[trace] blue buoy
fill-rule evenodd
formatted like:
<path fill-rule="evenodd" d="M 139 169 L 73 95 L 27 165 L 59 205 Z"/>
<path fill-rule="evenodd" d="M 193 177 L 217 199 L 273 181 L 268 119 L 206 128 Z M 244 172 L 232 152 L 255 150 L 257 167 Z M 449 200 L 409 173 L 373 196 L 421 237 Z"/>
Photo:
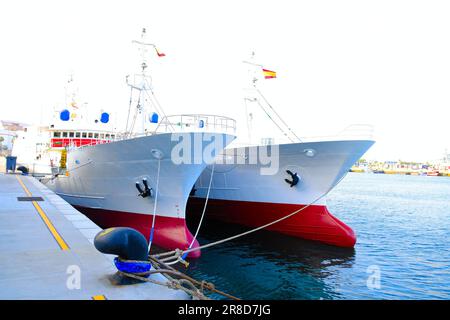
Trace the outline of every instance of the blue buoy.
<path fill-rule="evenodd" d="M 159 118 L 158 114 L 154 112 L 150 117 L 150 122 L 153 123 L 158 123 Z"/>
<path fill-rule="evenodd" d="M 60 119 L 63 121 L 68 121 L 70 118 L 70 112 L 66 109 L 65 109 L 60 112 Z"/>
<path fill-rule="evenodd" d="M 199 123 L 199 128 L 203 128 L 204 126 L 204 120 L 200 120 Z"/>
<path fill-rule="evenodd" d="M 100 121 L 103 123 L 108 123 L 109 121 L 109 114 L 105 112 L 104 111 L 101 115 L 101 117 Z"/>

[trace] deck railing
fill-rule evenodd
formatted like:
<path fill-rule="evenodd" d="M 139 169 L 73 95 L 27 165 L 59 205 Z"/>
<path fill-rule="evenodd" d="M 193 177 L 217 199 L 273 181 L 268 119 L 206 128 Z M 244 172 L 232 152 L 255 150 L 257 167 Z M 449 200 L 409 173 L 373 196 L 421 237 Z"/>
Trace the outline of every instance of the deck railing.
<path fill-rule="evenodd" d="M 374 140 L 374 126 L 367 124 L 351 124 L 336 134 L 334 135 L 320 136 L 300 137 L 303 142 L 328 141 L 343 140 Z"/>
<path fill-rule="evenodd" d="M 164 117 L 159 123 L 154 132 L 156 133 L 167 132 L 183 132 L 187 131 L 192 132 L 212 132 L 234 134 L 236 133 L 236 120 L 228 117 L 208 114 L 182 114 L 178 115 L 172 115 Z"/>
<path fill-rule="evenodd" d="M 236 134 L 236 120 L 224 116 L 204 114 L 181 114 L 179 115 L 172 115 L 163 117 L 154 130 L 149 130 L 143 133 L 119 133 L 115 132 L 115 138 L 108 141 L 96 140 L 82 146 L 69 145 L 68 150 L 78 149 L 99 144 L 103 144 L 121 140 L 163 133 L 190 132 L 206 132 L 219 133 Z"/>

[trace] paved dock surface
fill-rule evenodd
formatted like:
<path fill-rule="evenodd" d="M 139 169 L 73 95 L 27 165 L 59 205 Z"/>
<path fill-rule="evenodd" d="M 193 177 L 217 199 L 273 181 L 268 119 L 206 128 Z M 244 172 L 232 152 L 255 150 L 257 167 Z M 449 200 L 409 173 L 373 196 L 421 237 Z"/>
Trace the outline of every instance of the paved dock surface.
<path fill-rule="evenodd" d="M 114 285 L 110 279 L 117 272 L 110 256 L 104 255 L 96 250 L 93 244 L 94 237 L 101 229 L 82 214 L 76 210 L 33 177 L 8 174 L 0 174 L 0 299 L 189 299 L 187 295 L 181 291 L 150 283 L 143 283 L 127 285 Z M 41 197 L 43 201 L 18 201 L 18 197 Z M 161 274 L 150 276 L 157 281 L 167 281 Z"/>

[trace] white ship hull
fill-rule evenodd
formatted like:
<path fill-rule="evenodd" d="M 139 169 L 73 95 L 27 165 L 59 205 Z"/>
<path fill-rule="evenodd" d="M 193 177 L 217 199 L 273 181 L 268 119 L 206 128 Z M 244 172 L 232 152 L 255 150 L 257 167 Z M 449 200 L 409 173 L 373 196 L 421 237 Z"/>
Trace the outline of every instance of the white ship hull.
<path fill-rule="evenodd" d="M 186 226 L 185 219 L 186 202 L 193 185 L 207 164 L 200 153 L 192 153 L 193 164 L 173 164 L 171 157 L 171 152 L 177 141 L 171 141 L 171 134 L 159 134 L 91 146 L 82 147 L 69 152 L 67 159 L 67 175 L 60 175 L 48 182 L 47 186 L 90 218 L 102 228 L 121 226 L 133 227 L 142 233 L 149 239 L 154 212 L 156 216 L 153 243 L 167 249 L 186 249 L 192 241 L 192 235 Z M 153 196 L 142 198 L 135 185 L 137 181 L 142 184 L 143 179 L 148 180 L 148 186 L 153 189 Z M 187 133 L 191 140 L 200 141 L 202 146 L 196 146 L 200 150 L 204 150 L 208 143 L 201 138 L 202 133 Z M 235 137 L 224 134 L 216 134 L 216 138 L 222 138 L 225 146 Z M 154 157 L 158 152 L 164 156 L 160 161 Z M 190 256 L 199 256 L 201 252 L 197 251 Z M 155 206 L 156 192 L 158 193 L 156 211 Z M 199 246 L 196 240 L 194 247 Z M 160 166 L 158 179 L 158 164 Z M 223 150 L 216 150 L 217 154 Z M 156 186 L 159 178 L 159 187 Z"/>
<path fill-rule="evenodd" d="M 268 228 L 270 230 L 307 239 L 320 241 L 329 244 L 346 247 L 353 247 L 356 241 L 356 236 L 352 229 L 330 214 L 326 207 L 325 198 L 315 201 L 333 188 L 347 173 L 351 167 L 371 146 L 374 142 L 370 140 L 354 140 L 350 141 L 329 141 L 285 144 L 279 145 L 279 171 L 273 175 L 261 175 L 261 164 L 219 164 L 225 162 L 224 158 L 237 154 L 247 154 L 257 151 L 259 147 L 235 148 L 227 148 L 215 165 L 212 186 L 210 192 L 206 216 L 228 222 L 254 227 L 261 226 L 284 216 L 314 202 L 314 204 L 297 214 Z M 194 214 L 201 213 L 207 192 L 212 170 L 209 166 L 199 178 L 195 185 L 195 194 L 190 200 L 188 206 L 188 212 Z M 284 179 L 292 179 L 286 170 L 297 173 L 300 179 L 297 185 L 291 187 Z M 306 150 L 313 150 L 314 156 L 308 156 Z"/>

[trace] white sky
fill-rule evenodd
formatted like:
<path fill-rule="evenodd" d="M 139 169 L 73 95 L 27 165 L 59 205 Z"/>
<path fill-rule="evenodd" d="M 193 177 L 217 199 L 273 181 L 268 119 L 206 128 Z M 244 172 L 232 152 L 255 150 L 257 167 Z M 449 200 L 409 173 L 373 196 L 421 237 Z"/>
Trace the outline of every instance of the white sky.
<path fill-rule="evenodd" d="M 160 58 L 153 56 L 150 61 L 155 91 L 168 114 L 202 112 L 228 115 L 238 120 L 238 125 L 245 126 L 242 98 L 242 89 L 248 76 L 242 62 L 254 49 L 258 61 L 269 69 L 277 71 L 278 78 L 261 83 L 261 89 L 300 137 L 332 134 L 353 123 L 369 123 L 375 126 L 377 142 L 367 155 L 370 159 L 387 160 L 430 160 L 440 158 L 446 148 L 450 149 L 450 1 L 248 1 L 150 1 L 47 1 L 3 1 L 0 10 L 0 119 L 39 122 L 41 111 L 64 105 L 64 85 L 72 72 L 78 84 L 81 99 L 93 106 L 107 110 L 127 110 L 129 91 L 124 81 L 126 75 L 137 71 L 139 56 L 130 40 L 139 38 L 142 26 L 147 28 L 149 37 L 167 57 Z"/>

